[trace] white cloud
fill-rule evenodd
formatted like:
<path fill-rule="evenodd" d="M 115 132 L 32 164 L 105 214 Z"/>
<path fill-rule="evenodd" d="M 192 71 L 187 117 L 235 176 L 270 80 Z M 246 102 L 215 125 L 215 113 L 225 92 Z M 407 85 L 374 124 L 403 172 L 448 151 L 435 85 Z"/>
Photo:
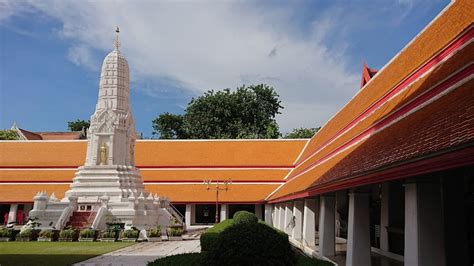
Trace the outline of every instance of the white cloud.
<path fill-rule="evenodd" d="M 312 28 L 306 36 L 292 20 L 292 10 L 269 6 L 264 7 L 246 2 L 211 1 L 207 2 L 173 1 L 113 1 L 31 1 L 29 5 L 42 12 L 63 22 L 60 37 L 75 41 L 68 54 L 70 61 L 90 68 L 97 64 L 89 49 L 103 51 L 104 56 L 112 47 L 115 25 L 120 25 L 122 51 L 128 59 L 134 81 L 160 79 L 176 82 L 178 87 L 197 93 L 211 89 L 234 88 L 240 85 L 263 82 L 273 85 L 279 93 L 285 109 L 278 119 L 283 131 L 289 131 L 294 127 L 314 127 L 324 124 L 350 97 L 357 89 L 358 74 L 349 73 L 343 54 L 328 48 L 324 40 L 333 31 L 331 18 L 310 24 Z M 159 92 L 147 87 L 147 94 L 156 96 Z M 340 42 L 337 47 L 345 47 Z"/>
<path fill-rule="evenodd" d="M 19 11 L 19 7 L 18 2 L 7 1 L 5 0 L 0 0 L 0 23 L 5 21 L 8 20 L 8 19 Z"/>
<path fill-rule="evenodd" d="M 86 67 L 93 70 L 97 70 L 100 69 L 100 64 L 92 54 L 92 53 L 89 47 L 82 45 L 76 45 L 78 46 L 73 46 L 69 48 L 68 53 L 68 59 L 77 65 Z"/>

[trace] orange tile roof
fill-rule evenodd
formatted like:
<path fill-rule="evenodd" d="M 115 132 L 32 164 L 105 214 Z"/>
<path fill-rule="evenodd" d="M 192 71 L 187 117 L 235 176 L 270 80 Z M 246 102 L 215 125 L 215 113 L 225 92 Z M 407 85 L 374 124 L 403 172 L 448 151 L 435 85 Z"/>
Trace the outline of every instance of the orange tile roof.
<path fill-rule="evenodd" d="M 250 181 L 254 182 L 261 181 L 282 181 L 285 176 L 287 175 L 290 170 L 263 169 L 241 169 L 203 170 L 188 170 L 184 169 L 174 170 L 147 170 L 143 169 L 141 172 L 142 177 L 145 182 L 155 182 L 159 181 L 161 182 L 174 180 L 187 181 L 203 181 L 203 179 L 220 180 L 225 180 L 230 179 L 234 181 Z"/>
<path fill-rule="evenodd" d="M 150 185 L 146 184 L 145 186 L 146 190 L 159 195 L 164 195 L 170 197 L 171 201 L 175 203 L 189 203 L 193 202 L 206 203 L 215 203 L 216 197 L 215 191 L 206 191 L 204 184 L 184 184 L 162 185 L 163 184 L 155 185 Z M 250 185 L 232 184 L 227 192 L 221 192 L 219 195 L 219 202 L 230 202 L 228 203 L 236 202 L 243 203 L 260 202 L 264 200 L 266 196 L 276 189 L 280 185 L 270 184 L 254 184 Z"/>
<path fill-rule="evenodd" d="M 427 75 L 421 78 L 417 81 L 409 88 L 405 92 L 400 94 L 387 103 L 381 108 L 372 113 L 371 115 L 348 131 L 332 143 L 319 151 L 311 158 L 305 162 L 301 162 L 298 166 L 292 173 L 292 175 L 296 175 L 300 173 L 309 166 L 325 156 L 339 146 L 353 138 L 358 134 L 368 128 L 388 115 L 404 104 L 412 100 L 416 97 L 427 91 L 450 74 L 469 63 L 471 60 L 468 55 L 474 53 L 474 45 L 470 44 L 442 65 L 442 67 L 437 68 L 434 75 Z"/>
<path fill-rule="evenodd" d="M 233 191 L 223 198 L 230 202 L 249 202 L 262 201 L 269 193 L 277 188 L 292 168 L 292 164 L 301 151 L 307 140 L 220 140 L 211 141 L 137 141 L 137 148 L 136 153 L 137 165 L 142 167 L 141 172 L 145 185 L 161 195 L 167 195 L 174 201 L 209 201 L 209 196 L 205 193 L 193 192 L 204 186 L 200 183 L 205 179 L 220 180 L 233 179 Z M 14 188 L 14 184 L 26 188 L 29 192 L 15 196 L 8 194 L 0 194 L 0 202 L 10 201 L 15 198 L 22 201 L 31 201 L 33 196 L 37 191 L 52 188 L 57 193 L 58 197 L 67 190 L 76 171 L 76 167 L 84 163 L 87 141 L 0 141 L 0 187 L 6 193 L 6 188 Z M 27 189 L 36 190 L 34 193 Z M 53 183 L 59 183 L 56 187 Z"/>
<path fill-rule="evenodd" d="M 84 164 L 86 151 L 86 141 L 59 141 L 55 142 L 47 141 L 0 141 L 0 166 L 5 167 L 13 166 L 48 167 L 58 167 L 79 166 Z"/>
<path fill-rule="evenodd" d="M 387 93 L 387 91 L 404 79 L 408 75 L 416 69 L 444 47 L 473 23 L 474 17 L 474 12 L 470 12 L 474 7 L 474 2 L 467 0 L 461 0 L 459 1 L 453 1 L 450 7 L 441 15 L 436 19 L 398 55 L 382 69 L 378 72 L 376 76 L 349 102 L 323 127 L 319 131 L 311 140 L 304 152 L 299 162 L 303 161 L 306 158 L 318 147 L 332 137 L 358 115 L 360 114 L 377 100 Z"/>
<path fill-rule="evenodd" d="M 173 203 L 190 203 L 194 202 L 205 203 L 214 203 L 216 199 L 216 193 L 213 191 L 208 191 L 203 184 L 146 184 L 145 188 L 148 192 L 155 193 L 161 196 L 169 197 Z M 54 192 L 57 198 L 63 198 L 64 194 L 69 188 L 69 184 L 51 184 L 46 183 L 42 184 L 0 184 L 0 202 L 32 202 L 35 195 L 40 191 L 46 191 L 49 195 Z M 275 184 L 231 184 L 229 191 L 219 193 L 219 201 L 224 203 L 247 203 L 262 202 L 267 195 L 272 191 L 276 189 L 279 185 Z"/>
<path fill-rule="evenodd" d="M 267 167 L 292 167 L 293 162 L 301 151 L 307 140 L 250 140 L 228 141 L 142 141 L 138 140 L 136 147 L 136 166 L 141 167 L 151 167 L 155 166 L 166 167 Z M 0 141 L 0 167 L 15 166 L 44 167 L 76 167 L 84 164 L 86 149 L 86 140 L 82 141 Z"/>
<path fill-rule="evenodd" d="M 136 159 L 137 165 L 144 166 L 152 165 L 193 166 L 231 166 L 235 165 L 246 166 L 292 166 L 297 157 L 308 140 L 220 140 L 216 141 L 208 140 L 170 141 L 164 140 L 162 141 L 138 141 L 136 147 Z"/>
<path fill-rule="evenodd" d="M 57 198 L 63 198 L 65 193 L 69 188 L 69 184 L 16 184 L 12 185 L 8 184 L 0 184 L 0 202 L 8 203 L 10 202 L 14 203 L 25 202 L 33 202 L 33 197 L 40 191 L 46 191 L 50 195 L 54 192 Z"/>
<path fill-rule="evenodd" d="M 474 144 L 474 90 L 474 79 L 454 91 L 410 116 L 391 126 L 370 138 L 339 154 L 328 161 L 294 179 L 287 183 L 270 198 L 275 199 L 312 188 L 324 186 L 372 172 L 406 161 L 443 151 L 457 147 L 461 148 L 468 143 Z"/>
<path fill-rule="evenodd" d="M 200 182 L 206 179 L 210 179 L 214 181 L 221 181 L 230 179 L 235 182 L 281 182 L 290 170 L 266 169 L 224 169 L 218 170 L 200 169 L 190 170 L 186 169 L 164 170 L 150 170 L 146 169 L 141 171 L 141 175 L 144 182 L 184 182 L 189 181 L 196 182 Z M 71 182 L 77 169 L 60 169 L 56 170 L 44 169 L 45 170 L 19 169 L 11 170 L 7 169 L 0 169 L 0 184 L 3 182 Z"/>
<path fill-rule="evenodd" d="M 0 187 L 3 182 L 71 182 L 77 169 L 52 170 L 35 170 L 25 169 L 17 170 L 19 169 L 12 170 L 0 169 Z"/>
<path fill-rule="evenodd" d="M 416 99 L 422 99 L 435 85 L 461 69 L 468 74 L 468 65 L 473 61 L 474 45 L 466 40 L 472 39 L 474 13 L 467 10 L 474 10 L 474 1 L 455 1 L 395 58 L 386 66 L 343 108 L 313 137 L 299 160 L 295 169 L 290 175 L 287 183 L 269 198 L 273 200 L 317 187 L 327 183 L 348 178 L 356 173 L 361 173 L 369 169 L 379 168 L 411 158 L 416 155 L 421 156 L 429 152 L 437 152 L 428 147 L 419 144 L 431 138 L 417 139 L 418 134 L 432 134 L 438 136 L 429 124 L 416 122 L 412 125 L 408 125 L 415 115 L 403 118 L 399 125 L 403 125 L 405 129 L 391 130 L 380 128 L 382 133 L 371 136 L 366 140 L 362 139 L 361 134 L 377 129 L 377 125 L 400 112 L 400 108 L 410 104 Z M 392 99 L 384 104 L 379 108 L 373 110 L 357 123 L 347 126 L 355 119 L 383 96 L 388 94 L 391 89 L 444 48 L 457 44 L 452 42 L 459 36 L 468 45 L 458 46 L 458 52 L 446 61 L 433 61 L 441 64 L 427 75 L 421 76 L 402 93 L 393 95 Z M 455 136 L 446 131 L 443 139 L 452 147 L 459 143 L 454 140 L 472 141 L 470 135 L 465 130 L 459 130 L 465 135 Z M 452 111 L 446 119 L 457 123 L 448 128 L 453 131 L 455 127 L 466 128 L 468 121 L 460 122 Z M 376 148 L 369 150 L 363 149 L 378 138 L 384 136 L 385 140 L 378 143 Z M 427 119 L 430 114 L 424 113 L 424 119 L 431 122 L 435 125 L 440 125 L 439 121 Z M 460 116 L 469 116 L 469 108 L 460 109 Z M 405 140 L 413 150 L 401 147 Z M 443 107 L 442 101 L 438 101 L 432 104 L 434 109 L 439 103 Z M 452 107 L 459 108 L 459 104 L 451 101 Z M 400 132 L 411 127 L 417 130 L 405 132 Z M 472 90 L 465 97 L 473 99 Z M 445 55 L 457 50 L 446 50 Z M 431 145 L 440 149 L 445 146 Z M 386 140 L 398 140 L 398 147 L 396 142 Z M 359 162 L 354 157 L 357 153 Z M 426 150 L 416 150 L 422 147 Z M 397 128 L 395 125 L 388 128 Z M 352 142 L 354 146 L 348 146 Z M 464 88 L 470 86 L 465 84 Z M 419 111 L 416 115 L 423 113 Z M 425 127 L 416 127 L 421 125 Z"/>

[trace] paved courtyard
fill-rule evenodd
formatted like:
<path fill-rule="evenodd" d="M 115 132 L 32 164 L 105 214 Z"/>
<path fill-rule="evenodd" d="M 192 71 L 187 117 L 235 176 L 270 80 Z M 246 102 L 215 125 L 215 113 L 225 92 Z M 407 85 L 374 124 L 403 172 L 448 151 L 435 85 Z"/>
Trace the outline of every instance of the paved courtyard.
<path fill-rule="evenodd" d="M 178 241 L 146 242 L 140 243 L 118 250 L 75 264 L 76 266 L 109 265 L 113 266 L 124 265 L 144 266 L 149 262 L 153 261 L 159 258 L 177 254 L 199 252 L 201 251 L 199 240 L 192 240 Z"/>

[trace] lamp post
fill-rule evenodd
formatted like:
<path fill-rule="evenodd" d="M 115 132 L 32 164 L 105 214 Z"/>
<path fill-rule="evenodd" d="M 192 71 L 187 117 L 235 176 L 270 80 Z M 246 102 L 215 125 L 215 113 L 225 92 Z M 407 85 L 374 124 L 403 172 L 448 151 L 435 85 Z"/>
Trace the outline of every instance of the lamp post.
<path fill-rule="evenodd" d="M 218 207 L 219 197 L 219 191 L 227 191 L 229 190 L 229 186 L 232 184 L 232 180 L 230 179 L 223 181 L 223 183 L 219 183 L 219 181 L 217 181 L 214 183 L 212 181 L 211 179 L 206 180 L 205 178 L 204 183 L 206 186 L 206 190 L 212 190 L 216 191 L 216 208 L 215 213 L 216 211 L 215 218 L 215 223 L 218 223 L 219 221 Z M 213 183 L 214 184 L 215 184 L 215 187 L 212 187 Z"/>

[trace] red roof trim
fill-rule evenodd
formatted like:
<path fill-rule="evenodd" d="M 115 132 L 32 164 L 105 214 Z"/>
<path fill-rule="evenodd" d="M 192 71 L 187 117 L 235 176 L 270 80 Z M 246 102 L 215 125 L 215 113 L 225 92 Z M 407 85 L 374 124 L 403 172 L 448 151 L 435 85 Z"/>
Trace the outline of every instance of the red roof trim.
<path fill-rule="evenodd" d="M 45 184 L 49 183 L 62 184 L 72 184 L 72 181 L 63 181 L 43 180 L 0 180 L 0 184 L 3 183 L 36 183 L 40 184 L 45 183 Z M 142 182 L 145 184 L 156 183 L 184 183 L 203 184 L 203 181 L 197 180 L 147 180 Z M 232 183 L 238 184 L 239 183 L 280 183 L 282 184 L 286 182 L 285 180 L 232 180 Z M 213 182 L 223 182 L 228 180 L 213 180 Z"/>
<path fill-rule="evenodd" d="M 265 204 L 266 202 L 262 200 L 263 201 L 247 201 L 249 202 L 243 201 L 235 201 L 231 202 L 227 201 L 220 201 L 217 203 L 221 204 L 235 205 L 240 204 Z M 216 203 L 215 201 L 206 201 L 198 202 L 180 201 L 171 201 L 172 204 L 187 204 L 204 205 L 208 205 L 210 204 L 215 205 Z"/>
<path fill-rule="evenodd" d="M 190 165 L 184 166 L 136 166 L 136 168 L 143 169 L 155 168 L 158 169 L 178 169 L 199 168 L 206 169 L 221 168 L 225 168 L 248 169 L 290 169 L 296 167 L 293 165 L 277 165 L 279 166 L 271 165 L 248 165 L 250 166 L 242 165 L 221 165 L 223 166 L 217 165 L 210 165 L 212 166 L 204 165 L 205 166 L 199 165 L 194 166 Z M 76 169 L 80 166 L 0 166 L 0 169 L 5 168 L 31 169 L 33 168 L 46 169 L 56 168 L 57 169 Z"/>

